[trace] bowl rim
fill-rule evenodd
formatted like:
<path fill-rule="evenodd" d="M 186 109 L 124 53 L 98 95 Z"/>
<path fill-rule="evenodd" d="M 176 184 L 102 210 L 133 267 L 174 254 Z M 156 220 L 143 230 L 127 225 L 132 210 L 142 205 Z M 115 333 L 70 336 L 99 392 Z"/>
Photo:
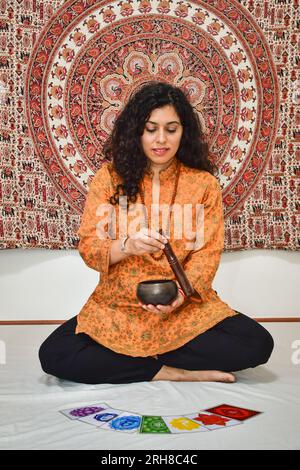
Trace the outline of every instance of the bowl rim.
<path fill-rule="evenodd" d="M 154 285 L 165 284 L 169 283 L 174 284 L 177 286 L 176 282 L 173 280 L 163 279 L 161 280 L 151 280 L 141 281 L 138 283 L 138 287 L 140 285 Z"/>

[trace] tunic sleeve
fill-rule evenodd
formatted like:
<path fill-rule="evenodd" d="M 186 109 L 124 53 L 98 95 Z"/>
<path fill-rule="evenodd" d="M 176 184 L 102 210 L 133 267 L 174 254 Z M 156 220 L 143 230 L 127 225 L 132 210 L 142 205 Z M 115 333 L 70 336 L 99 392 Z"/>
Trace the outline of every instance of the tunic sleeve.
<path fill-rule="evenodd" d="M 189 280 L 194 288 L 205 302 L 208 293 L 211 289 L 211 285 L 219 265 L 221 255 L 224 245 L 224 224 L 222 200 L 222 192 L 218 180 L 214 177 L 211 178 L 205 191 L 202 201 L 198 201 L 204 206 L 203 232 L 204 237 L 202 247 L 199 243 L 199 249 L 191 250 L 184 264 L 184 269 Z"/>
<path fill-rule="evenodd" d="M 80 227 L 77 233 L 80 240 L 78 246 L 79 253 L 86 264 L 91 268 L 101 273 L 101 282 L 103 277 L 108 275 L 109 271 L 110 252 L 112 240 L 109 235 L 111 216 L 110 212 L 113 206 L 109 203 L 110 191 L 110 174 L 107 168 L 107 164 L 105 162 L 95 175 L 89 188 L 81 221 Z"/>

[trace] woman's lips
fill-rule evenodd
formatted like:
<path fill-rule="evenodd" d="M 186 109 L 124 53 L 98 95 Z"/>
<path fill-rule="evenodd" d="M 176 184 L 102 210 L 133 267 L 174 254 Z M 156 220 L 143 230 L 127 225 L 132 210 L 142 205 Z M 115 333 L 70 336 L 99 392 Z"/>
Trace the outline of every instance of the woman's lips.
<path fill-rule="evenodd" d="M 153 149 L 154 153 L 158 155 L 164 155 L 168 150 L 168 148 L 162 148 L 160 149 Z"/>

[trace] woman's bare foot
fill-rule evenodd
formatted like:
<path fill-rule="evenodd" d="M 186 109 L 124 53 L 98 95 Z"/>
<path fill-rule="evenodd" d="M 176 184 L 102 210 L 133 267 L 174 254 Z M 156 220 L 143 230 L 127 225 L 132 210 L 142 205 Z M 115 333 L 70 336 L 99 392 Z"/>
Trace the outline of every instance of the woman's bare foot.
<path fill-rule="evenodd" d="M 152 380 L 153 381 L 165 380 L 174 381 L 184 381 L 188 382 L 192 381 L 203 382 L 219 382 L 232 383 L 236 381 L 235 376 L 231 373 L 214 370 L 197 371 L 193 371 L 176 368 L 165 366 L 164 365 Z"/>
<path fill-rule="evenodd" d="M 235 376 L 231 373 L 224 372 L 215 370 L 199 371 L 195 371 L 183 370 L 183 377 L 180 381 L 198 381 L 219 382 L 232 383 L 236 381 Z"/>

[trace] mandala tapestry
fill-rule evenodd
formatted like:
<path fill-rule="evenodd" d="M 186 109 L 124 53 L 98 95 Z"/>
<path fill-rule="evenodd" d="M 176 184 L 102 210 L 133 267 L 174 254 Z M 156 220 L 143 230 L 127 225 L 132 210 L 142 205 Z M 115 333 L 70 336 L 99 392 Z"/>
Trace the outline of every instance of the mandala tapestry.
<path fill-rule="evenodd" d="M 263 1 L 185 0 L 76 0 L 41 2 L 34 0 L 0 0 L 0 105 L 1 109 L 0 140 L 1 173 L 0 188 L 1 211 L 0 220 L 0 248 L 36 248 L 67 249 L 76 248 L 78 241 L 76 235 L 90 182 L 104 160 L 102 148 L 116 117 L 134 90 L 150 80 L 164 81 L 178 86 L 186 92 L 199 117 L 208 140 L 213 158 L 219 169 L 219 179 L 223 192 L 227 251 L 262 248 L 295 250 L 299 248 L 299 130 L 300 114 L 299 65 L 297 27 L 300 23 L 298 0 L 276 0 Z"/>

